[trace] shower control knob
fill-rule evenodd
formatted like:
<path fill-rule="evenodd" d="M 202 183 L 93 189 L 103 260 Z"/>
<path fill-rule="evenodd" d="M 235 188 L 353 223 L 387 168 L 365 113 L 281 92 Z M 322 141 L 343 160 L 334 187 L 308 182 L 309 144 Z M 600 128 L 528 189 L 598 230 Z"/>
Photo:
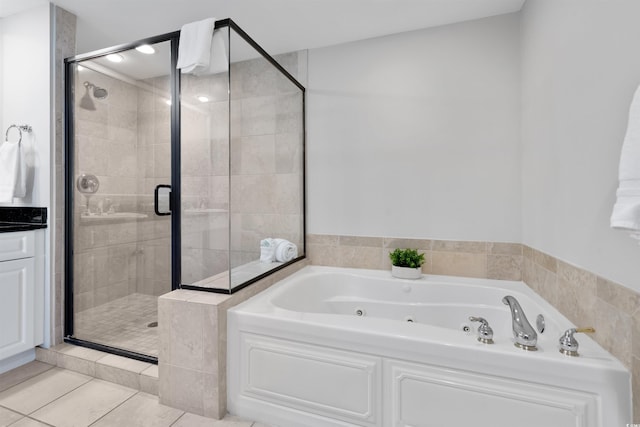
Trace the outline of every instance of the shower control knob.
<path fill-rule="evenodd" d="M 493 337 L 493 331 L 489 324 L 487 320 L 481 317 L 470 316 L 469 320 L 473 322 L 480 322 L 480 326 L 478 327 L 477 334 L 477 340 L 482 343 L 489 344 L 494 344 Z"/>

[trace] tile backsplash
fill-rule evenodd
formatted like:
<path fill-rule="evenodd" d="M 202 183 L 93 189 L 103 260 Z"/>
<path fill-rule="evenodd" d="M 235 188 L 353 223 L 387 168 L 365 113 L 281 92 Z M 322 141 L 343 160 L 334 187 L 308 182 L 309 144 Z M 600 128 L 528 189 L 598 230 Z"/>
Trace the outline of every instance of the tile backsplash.
<path fill-rule="evenodd" d="M 307 235 L 308 256 L 313 264 L 332 266 L 377 269 L 390 269 L 391 264 L 387 253 L 397 248 L 413 248 L 425 254 L 425 263 L 422 267 L 422 273 L 508 280 L 522 280 L 523 248 L 521 244 L 507 243 L 407 239 L 326 235 Z"/>
<path fill-rule="evenodd" d="M 592 326 L 597 330 L 592 336 L 600 345 L 620 360 L 633 373 L 634 408 L 635 422 L 640 422 L 640 294 L 626 287 L 525 245 L 514 243 L 456 241 L 327 235 L 307 235 L 307 251 L 311 264 L 342 267 L 377 269 L 390 269 L 389 252 L 396 248 L 413 248 L 425 254 L 425 263 L 422 268 L 423 273 L 494 279 L 523 281 L 578 327 Z"/>

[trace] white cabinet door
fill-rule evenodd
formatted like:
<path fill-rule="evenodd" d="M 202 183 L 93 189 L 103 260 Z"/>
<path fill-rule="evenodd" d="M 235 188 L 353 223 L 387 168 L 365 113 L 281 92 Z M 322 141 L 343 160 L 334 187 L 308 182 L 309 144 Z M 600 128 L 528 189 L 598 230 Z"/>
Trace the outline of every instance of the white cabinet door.
<path fill-rule="evenodd" d="M 34 258 L 26 258 L 17 260 L 0 262 L 0 360 L 30 349 L 34 347 L 34 289 L 35 263 Z"/>
<path fill-rule="evenodd" d="M 23 232 L 18 232 L 0 233 L 0 261 L 13 260 L 17 259 L 33 257 L 35 253 L 35 235 L 34 231 L 27 231 Z"/>

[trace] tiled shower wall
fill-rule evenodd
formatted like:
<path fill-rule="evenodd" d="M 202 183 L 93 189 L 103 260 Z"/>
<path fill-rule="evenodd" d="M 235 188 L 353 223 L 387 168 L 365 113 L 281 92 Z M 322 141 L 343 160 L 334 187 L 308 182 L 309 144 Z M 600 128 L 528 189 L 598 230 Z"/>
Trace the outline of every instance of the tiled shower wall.
<path fill-rule="evenodd" d="M 137 137 L 138 129 L 137 114 L 138 98 L 135 86 L 85 68 L 77 72 L 76 89 L 76 107 L 85 92 L 82 82 L 87 81 L 107 90 L 110 94 L 105 100 L 93 99 L 96 110 L 76 109 L 74 152 L 75 156 L 75 176 L 85 173 L 96 175 L 100 182 L 99 190 L 88 198 L 89 208 L 92 213 L 105 212 L 111 207 L 120 212 L 135 212 L 137 208 Z M 76 312 L 102 304 L 135 292 L 136 288 L 137 267 L 136 263 L 138 224 L 135 220 L 114 220 L 86 216 L 87 196 L 76 190 L 74 208 L 74 307 Z"/>
<path fill-rule="evenodd" d="M 65 166 L 64 153 L 64 92 L 65 84 L 63 59 L 75 55 L 76 25 L 76 16 L 56 6 L 51 5 L 55 31 L 55 45 L 53 65 L 54 80 L 54 105 L 55 115 L 53 141 L 53 169 L 52 202 L 50 226 L 54 228 L 52 233 L 51 288 L 51 296 L 50 309 L 53 314 L 50 331 L 52 345 L 62 343 L 64 318 L 63 314 L 64 296 L 64 242 L 65 198 L 64 175 Z"/>
<path fill-rule="evenodd" d="M 303 234 L 303 191 L 302 187 L 303 149 L 303 103 L 301 91 L 263 57 L 231 64 L 231 172 L 230 194 L 231 212 L 231 266 L 236 267 L 260 258 L 260 240 L 268 237 L 288 239 L 301 249 Z M 274 57 L 296 80 L 306 76 L 306 50 Z"/>
<path fill-rule="evenodd" d="M 171 147 L 170 134 L 171 130 L 170 107 L 166 102 L 170 91 L 170 83 L 167 75 L 143 80 L 137 88 L 137 148 L 136 152 L 137 192 L 135 212 L 147 215 L 145 219 L 137 222 L 135 262 L 137 271 L 135 292 L 143 294 L 157 296 L 171 291 L 171 223 L 170 216 L 156 216 L 154 209 L 154 192 L 156 185 L 163 184 L 171 185 Z"/>
<path fill-rule="evenodd" d="M 640 421 L 640 294 L 618 284 L 525 245 L 514 243 L 453 241 L 324 235 L 307 235 L 307 249 L 311 264 L 344 267 L 378 269 L 390 269 L 389 252 L 396 248 L 415 248 L 426 255 L 422 273 L 507 280 L 523 281 L 578 327 L 592 326 L 597 330 L 593 337 L 598 343 L 622 362 L 633 373 L 634 409 L 636 422 Z"/>
<path fill-rule="evenodd" d="M 157 296 L 170 291 L 170 220 L 166 217 L 159 217 L 154 214 L 153 193 L 156 184 L 171 184 L 170 153 L 170 108 L 165 102 L 169 87 L 168 78 L 149 79 L 136 85 L 86 69 L 77 72 L 76 106 L 85 92 L 82 83 L 88 81 L 108 90 L 109 96 L 103 100 L 93 98 L 96 110 L 76 109 L 75 146 L 76 176 L 82 173 L 95 174 L 100 181 L 99 191 L 89 197 L 89 208 L 92 214 L 109 211 L 145 214 L 143 219 L 120 219 L 82 215 L 86 210 L 87 197 L 76 190 L 74 212 L 74 310 L 79 312 L 134 293 L 140 293 Z"/>
<path fill-rule="evenodd" d="M 181 192 L 182 214 L 182 275 L 183 283 L 191 284 L 229 269 L 228 243 L 229 239 L 229 129 L 228 74 L 223 72 L 212 75 L 199 77 L 184 74 L 181 79 L 181 139 L 182 185 Z M 199 102 L 197 96 L 206 96 L 210 102 Z"/>

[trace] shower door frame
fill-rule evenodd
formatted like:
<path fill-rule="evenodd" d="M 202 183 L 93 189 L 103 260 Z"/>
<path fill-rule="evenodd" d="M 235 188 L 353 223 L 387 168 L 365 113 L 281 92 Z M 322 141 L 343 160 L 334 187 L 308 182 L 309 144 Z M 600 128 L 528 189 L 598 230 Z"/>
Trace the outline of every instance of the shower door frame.
<path fill-rule="evenodd" d="M 157 357 L 81 339 L 74 337 L 74 277 L 73 273 L 74 235 L 73 220 L 75 168 L 74 159 L 74 108 L 73 103 L 74 93 L 72 89 L 73 73 L 73 64 L 132 49 L 143 44 L 155 44 L 169 41 L 171 45 L 170 85 L 172 98 L 170 126 L 171 130 L 171 195 L 170 199 L 171 221 L 171 291 L 180 288 L 181 267 L 180 210 L 179 204 L 180 200 L 180 101 L 180 72 L 176 69 L 180 31 L 169 33 L 64 59 L 65 98 L 65 163 L 65 279 L 64 290 L 65 294 L 64 321 L 64 341 L 81 346 L 151 363 L 157 364 Z"/>

